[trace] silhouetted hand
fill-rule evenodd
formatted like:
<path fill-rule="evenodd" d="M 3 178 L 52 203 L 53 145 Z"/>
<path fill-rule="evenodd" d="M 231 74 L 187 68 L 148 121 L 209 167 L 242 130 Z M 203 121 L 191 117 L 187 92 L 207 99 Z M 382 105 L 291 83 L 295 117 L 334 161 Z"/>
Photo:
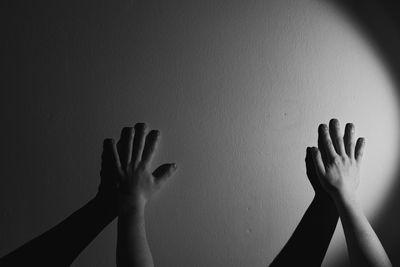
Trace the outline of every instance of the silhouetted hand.
<path fill-rule="evenodd" d="M 307 177 L 313 188 L 315 193 L 315 197 L 319 198 L 320 199 L 330 199 L 330 197 L 326 191 L 322 186 L 319 180 L 318 176 L 313 159 L 312 149 L 311 147 L 307 147 L 305 160 Z"/>
<path fill-rule="evenodd" d="M 314 161 L 317 173 L 321 183 L 324 188 L 333 198 L 342 197 L 354 198 L 355 192 L 360 180 L 360 165 L 365 145 L 365 141 L 364 138 L 358 138 L 357 143 L 355 143 L 354 131 L 354 125 L 350 123 L 346 125 L 344 137 L 343 138 L 340 132 L 340 126 L 338 120 L 332 119 L 329 125 L 329 131 L 327 125 L 323 124 L 319 125 L 319 141 L 318 139 L 319 148 L 313 147 Z"/>
<path fill-rule="evenodd" d="M 311 147 L 307 147 L 305 160 L 307 176 L 315 192 L 315 196 L 295 230 L 283 248 L 270 265 L 270 267 L 292 266 L 295 261 L 297 266 L 309 266 L 307 267 L 321 266 L 325 255 L 337 224 L 338 218 L 338 214 L 334 203 L 329 195 L 323 188 L 319 180 L 313 160 Z"/>
<path fill-rule="evenodd" d="M 104 205 L 110 208 L 116 215 L 117 213 L 117 200 L 120 176 L 119 171 L 115 163 L 114 152 L 113 153 L 114 139 L 105 139 L 103 143 L 103 149 L 101 159 L 100 183 L 97 194 L 95 199 Z"/>

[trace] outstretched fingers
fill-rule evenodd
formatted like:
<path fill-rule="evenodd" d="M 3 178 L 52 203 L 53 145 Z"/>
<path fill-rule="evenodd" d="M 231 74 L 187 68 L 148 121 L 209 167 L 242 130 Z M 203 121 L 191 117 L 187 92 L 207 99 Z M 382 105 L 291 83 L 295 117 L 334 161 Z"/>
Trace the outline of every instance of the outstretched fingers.
<path fill-rule="evenodd" d="M 312 147 L 311 149 L 312 153 L 312 157 L 315 168 L 315 170 L 318 176 L 321 177 L 325 175 L 325 169 L 324 162 L 323 162 L 321 154 L 318 148 L 316 147 Z"/>
<path fill-rule="evenodd" d="M 337 154 L 342 156 L 345 155 L 345 149 L 343 141 L 343 138 L 341 134 L 340 128 L 340 124 L 338 120 L 336 119 L 331 119 L 329 125 L 329 129 L 330 135 L 332 142 Z"/>
<path fill-rule="evenodd" d="M 361 138 L 363 137 L 359 138 L 358 139 L 355 148 L 355 158 L 358 165 L 361 163 L 363 157 L 365 146 L 365 138 Z"/>
<path fill-rule="evenodd" d="M 150 166 L 154 157 L 158 142 L 160 134 L 161 133 L 157 130 L 152 130 L 147 134 L 141 160 L 142 164 L 147 168 Z"/>
<path fill-rule="evenodd" d="M 126 170 L 130 163 L 132 158 L 132 151 L 133 139 L 134 131 L 132 127 L 124 127 L 121 132 L 120 139 L 118 142 L 117 147 L 118 152 L 121 164 L 123 169 Z"/>
<path fill-rule="evenodd" d="M 347 123 L 345 129 L 344 139 L 345 145 L 346 154 L 350 157 L 348 158 L 354 159 L 355 141 L 355 128 L 353 124 L 351 123 Z"/>
<path fill-rule="evenodd" d="M 122 177 L 123 174 L 122 167 L 120 160 L 119 154 L 117 150 L 117 146 L 114 139 L 108 138 L 104 140 L 103 144 L 102 165 L 102 170 L 109 172 L 115 171 Z"/>
<path fill-rule="evenodd" d="M 334 160 L 337 156 L 336 152 L 329 133 L 328 128 L 326 124 L 320 124 L 318 128 L 319 137 L 322 148 L 325 153 L 324 164 L 328 164 Z"/>
<path fill-rule="evenodd" d="M 144 148 L 146 131 L 147 127 L 145 123 L 137 123 L 135 126 L 135 133 L 133 143 L 132 156 L 132 160 L 131 164 L 134 169 L 138 166 L 141 160 L 143 149 Z"/>

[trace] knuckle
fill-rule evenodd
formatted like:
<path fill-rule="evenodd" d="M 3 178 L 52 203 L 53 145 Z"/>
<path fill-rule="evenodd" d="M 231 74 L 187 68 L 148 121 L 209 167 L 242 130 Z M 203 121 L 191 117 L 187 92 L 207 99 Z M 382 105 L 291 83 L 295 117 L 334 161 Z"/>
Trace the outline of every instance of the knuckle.
<path fill-rule="evenodd" d="M 342 159 L 341 158 L 336 156 L 336 158 L 335 156 L 332 160 L 333 165 L 340 166 L 342 163 Z"/>
<path fill-rule="evenodd" d="M 333 145 L 332 140 L 328 139 L 327 141 L 326 139 L 326 144 L 328 147 L 332 147 Z"/>

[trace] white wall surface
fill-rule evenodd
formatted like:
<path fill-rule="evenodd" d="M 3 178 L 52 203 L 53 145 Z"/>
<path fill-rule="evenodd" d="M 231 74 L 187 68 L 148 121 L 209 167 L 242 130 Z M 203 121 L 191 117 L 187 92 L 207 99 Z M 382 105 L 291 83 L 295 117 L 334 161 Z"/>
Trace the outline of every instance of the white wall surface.
<path fill-rule="evenodd" d="M 397 99 L 392 82 L 379 57 L 351 21 L 327 2 L 290 0 L 262 1 L 194 0 L 141 1 L 79 1 L 62 4 L 51 1 L 42 6 L 34 1 L 21 7 L 12 22 L 16 30 L 16 53 L 10 55 L 6 95 L 2 98 L 3 148 L 1 157 L 0 212 L 0 253 L 4 254 L 53 226 L 94 196 L 98 185 L 102 138 L 119 136 L 120 128 L 142 121 L 162 131 L 162 141 L 156 163 L 178 162 L 179 172 L 149 205 L 147 212 L 147 226 L 149 241 L 157 266 L 266 266 L 286 243 L 314 195 L 305 174 L 304 158 L 306 146 L 316 145 L 318 124 L 336 116 L 342 123 L 355 122 L 357 134 L 366 137 L 367 143 L 360 194 L 367 214 L 374 221 L 392 185 L 398 157 L 398 114 Z M 80 256 L 73 266 L 112 266 L 115 261 L 116 224 L 112 223 Z M 337 260 L 346 259 L 343 233 L 339 225 L 323 266 L 335 266 Z"/>

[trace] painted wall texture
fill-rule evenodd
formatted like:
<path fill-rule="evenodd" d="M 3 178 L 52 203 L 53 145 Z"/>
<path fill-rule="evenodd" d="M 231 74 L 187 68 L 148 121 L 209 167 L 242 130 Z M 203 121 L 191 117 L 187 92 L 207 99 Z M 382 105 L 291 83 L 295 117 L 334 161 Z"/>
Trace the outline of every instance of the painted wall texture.
<path fill-rule="evenodd" d="M 0 254 L 5 254 L 56 224 L 95 195 L 99 181 L 100 156 L 103 137 L 118 137 L 121 127 L 144 121 L 163 132 L 156 163 L 177 161 L 180 171 L 147 207 L 147 226 L 149 241 L 157 266 L 266 266 L 285 244 L 313 197 L 313 191 L 306 178 L 304 161 L 306 146 L 316 145 L 317 125 L 334 117 L 344 122 L 355 122 L 357 134 L 366 137 L 367 143 L 360 194 L 367 213 L 373 224 L 379 221 L 381 208 L 393 187 L 398 157 L 398 106 L 394 86 L 378 55 L 352 22 L 328 2 L 287 0 L 280 1 L 176 0 L 169 1 L 140 0 L 136 1 L 47 1 L 40 3 L 30 1 L 15 7 L 7 36 L 13 49 L 4 57 L 7 64 L 1 101 L 3 129 L 0 133 L 2 144 L 0 175 Z M 116 226 L 114 221 L 76 260 L 73 266 L 112 266 L 115 262 Z M 341 225 L 339 224 L 324 264 L 330 267 L 347 258 Z"/>

